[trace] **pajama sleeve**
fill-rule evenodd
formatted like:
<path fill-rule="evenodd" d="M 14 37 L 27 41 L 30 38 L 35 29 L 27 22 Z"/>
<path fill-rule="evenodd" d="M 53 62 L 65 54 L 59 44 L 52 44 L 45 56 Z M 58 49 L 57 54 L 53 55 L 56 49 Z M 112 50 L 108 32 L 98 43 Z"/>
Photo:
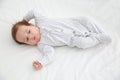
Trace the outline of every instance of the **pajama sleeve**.
<path fill-rule="evenodd" d="M 43 65 L 41 66 L 46 66 L 47 65 L 53 61 L 54 52 L 54 48 L 48 45 L 47 45 L 42 44 L 38 45 L 38 47 L 43 54 L 42 58 L 40 60 L 39 58 L 39 62 Z"/>
<path fill-rule="evenodd" d="M 46 18 L 38 8 L 38 10 L 34 9 L 33 9 L 29 11 L 28 12 L 28 13 L 22 18 L 29 22 L 31 19 L 35 19 L 35 21 L 40 22 L 44 21 Z"/>

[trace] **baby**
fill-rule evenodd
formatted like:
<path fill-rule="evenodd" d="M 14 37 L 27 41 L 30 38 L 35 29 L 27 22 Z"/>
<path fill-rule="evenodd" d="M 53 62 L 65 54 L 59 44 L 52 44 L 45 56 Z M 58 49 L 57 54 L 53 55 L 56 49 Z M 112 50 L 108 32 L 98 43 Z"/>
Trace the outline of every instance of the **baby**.
<path fill-rule="evenodd" d="M 12 36 L 15 41 L 20 44 L 25 44 L 32 45 L 32 46 L 36 45 L 44 55 L 41 59 L 37 61 L 33 61 L 33 67 L 38 70 L 47 65 L 52 61 L 54 53 L 54 48 L 52 47 L 59 46 L 66 46 L 66 45 L 70 47 L 77 47 L 83 49 L 84 49 L 88 48 L 93 47 L 99 44 L 107 44 L 111 42 L 111 38 L 107 35 L 105 34 L 103 30 L 101 30 L 97 23 L 91 19 L 85 17 L 71 18 L 66 18 L 54 19 L 48 18 L 42 15 L 41 12 L 40 12 L 36 10 L 31 10 L 24 16 L 23 20 L 18 22 L 13 25 L 12 32 Z M 32 19 L 36 20 L 35 21 L 35 25 L 28 22 Z"/>

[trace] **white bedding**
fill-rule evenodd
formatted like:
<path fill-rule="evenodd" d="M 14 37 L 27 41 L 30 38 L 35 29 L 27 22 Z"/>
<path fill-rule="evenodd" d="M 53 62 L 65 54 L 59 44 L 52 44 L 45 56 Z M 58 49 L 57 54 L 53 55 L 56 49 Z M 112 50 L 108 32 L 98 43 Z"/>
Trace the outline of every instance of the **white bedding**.
<path fill-rule="evenodd" d="M 0 33 L 1 31 L 0 38 L 0 80 L 120 80 L 120 48 L 119 50 L 120 44 L 120 31 L 119 33 L 120 27 L 120 22 L 119 24 L 120 19 L 120 15 L 119 11 L 120 7 L 120 0 L 0 0 Z M 104 25 L 104 29 L 111 35 L 112 39 L 112 43 L 108 45 L 100 45 L 93 48 L 88 49 L 84 50 L 81 50 L 77 48 L 73 48 L 63 47 L 55 48 L 56 53 L 55 56 L 55 61 L 46 67 L 42 68 L 42 70 L 37 71 L 33 69 L 32 64 L 32 60 L 37 60 L 40 56 L 41 58 L 41 53 L 38 51 L 36 47 L 21 45 L 19 45 L 14 42 L 11 37 L 11 27 L 14 22 L 21 20 L 24 14 L 29 10 L 36 7 L 39 8 L 44 11 L 43 12 L 47 14 L 48 17 L 66 17 L 87 16 L 91 16 Z"/>

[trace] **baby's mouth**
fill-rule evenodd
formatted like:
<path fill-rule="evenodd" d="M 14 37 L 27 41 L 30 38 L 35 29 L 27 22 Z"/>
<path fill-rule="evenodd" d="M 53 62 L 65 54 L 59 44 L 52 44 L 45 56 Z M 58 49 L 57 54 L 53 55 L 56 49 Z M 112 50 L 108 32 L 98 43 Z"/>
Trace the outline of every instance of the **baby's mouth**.
<path fill-rule="evenodd" d="M 34 41 L 36 39 L 35 35 L 34 37 Z"/>

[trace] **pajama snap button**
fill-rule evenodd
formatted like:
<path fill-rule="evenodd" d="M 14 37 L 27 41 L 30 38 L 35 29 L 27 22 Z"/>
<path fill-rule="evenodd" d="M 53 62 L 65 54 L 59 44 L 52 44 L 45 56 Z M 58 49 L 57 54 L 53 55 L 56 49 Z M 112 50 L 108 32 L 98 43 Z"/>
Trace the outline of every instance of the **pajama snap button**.
<path fill-rule="evenodd" d="M 89 35 L 84 36 L 87 37 L 89 37 Z"/>
<path fill-rule="evenodd" d="M 75 31 L 72 32 L 75 33 Z"/>
<path fill-rule="evenodd" d="M 87 32 L 84 33 L 87 34 Z"/>

